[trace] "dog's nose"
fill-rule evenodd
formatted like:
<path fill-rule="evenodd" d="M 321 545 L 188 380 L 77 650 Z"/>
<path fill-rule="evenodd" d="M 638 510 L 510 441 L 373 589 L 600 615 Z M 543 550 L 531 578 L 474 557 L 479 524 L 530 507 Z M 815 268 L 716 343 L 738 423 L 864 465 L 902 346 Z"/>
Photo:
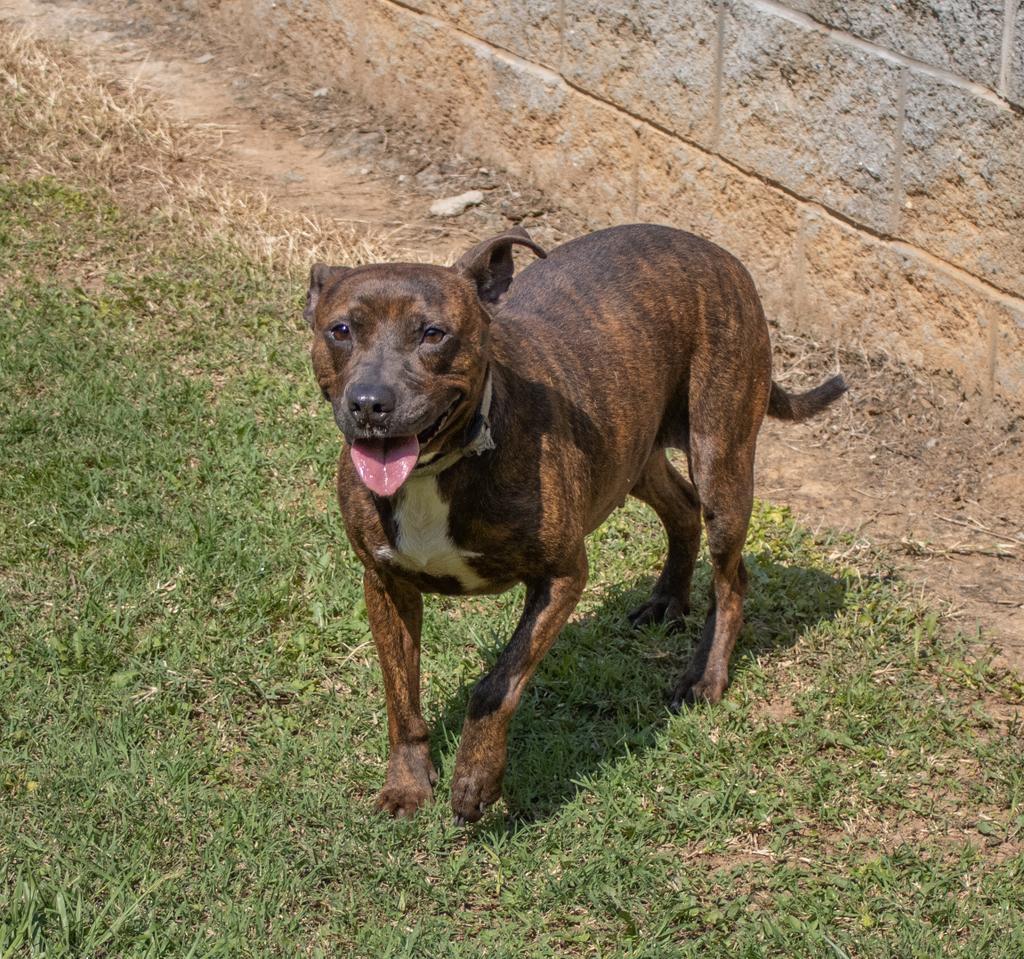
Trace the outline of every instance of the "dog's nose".
<path fill-rule="evenodd" d="M 347 393 L 349 409 L 360 426 L 382 426 L 386 425 L 396 405 L 395 391 L 385 385 L 357 383 L 350 387 Z"/>

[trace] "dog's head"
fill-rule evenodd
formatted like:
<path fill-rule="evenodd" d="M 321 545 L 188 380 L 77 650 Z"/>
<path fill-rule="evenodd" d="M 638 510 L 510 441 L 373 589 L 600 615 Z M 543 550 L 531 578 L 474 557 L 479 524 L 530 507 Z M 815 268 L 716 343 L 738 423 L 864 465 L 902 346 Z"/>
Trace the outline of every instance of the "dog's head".
<path fill-rule="evenodd" d="M 313 265 L 304 315 L 313 332 L 312 363 L 323 395 L 332 405 L 336 422 L 348 442 L 354 464 L 362 481 L 376 494 L 390 497 L 405 481 L 421 456 L 456 447 L 479 406 L 487 372 L 490 316 L 486 306 L 497 303 L 513 281 L 512 245 L 521 244 L 543 258 L 544 252 L 521 227 L 476 244 L 452 267 L 411 264 L 377 264 L 353 268 Z"/>

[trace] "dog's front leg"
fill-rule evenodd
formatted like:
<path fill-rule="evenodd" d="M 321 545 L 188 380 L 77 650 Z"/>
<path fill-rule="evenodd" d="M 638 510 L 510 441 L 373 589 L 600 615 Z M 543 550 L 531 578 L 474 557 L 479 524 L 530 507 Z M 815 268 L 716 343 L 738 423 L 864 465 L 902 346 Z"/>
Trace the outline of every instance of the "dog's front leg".
<path fill-rule="evenodd" d="M 364 573 L 364 592 L 369 621 L 382 669 L 387 704 L 389 755 L 385 785 L 377 797 L 377 807 L 399 817 L 411 815 L 431 798 L 437 775 L 429 755 L 429 732 L 420 710 L 420 641 L 423 603 L 421 593 L 411 586 L 368 569 Z"/>
<path fill-rule="evenodd" d="M 472 691 L 457 758 L 452 788 L 453 811 L 458 824 L 479 820 L 487 806 L 499 798 L 506 764 L 508 726 L 527 684 L 577 604 L 587 579 L 587 561 L 582 548 L 571 570 L 528 584 L 525 608 L 515 632 L 493 668 L 476 685 Z"/>

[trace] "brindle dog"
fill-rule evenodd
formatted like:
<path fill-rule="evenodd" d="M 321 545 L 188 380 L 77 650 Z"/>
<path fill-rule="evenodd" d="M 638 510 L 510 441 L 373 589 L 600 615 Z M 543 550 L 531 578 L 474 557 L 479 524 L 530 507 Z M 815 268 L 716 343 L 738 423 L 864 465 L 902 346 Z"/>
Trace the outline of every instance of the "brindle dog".
<path fill-rule="evenodd" d="M 728 661 L 741 626 L 747 579 L 741 555 L 752 507 L 755 442 L 764 415 L 799 421 L 822 410 L 846 389 L 840 376 L 797 396 L 772 383 L 769 332 L 753 280 L 733 255 L 694 235 L 661 226 L 635 224 L 596 232 L 546 253 L 520 227 L 479 243 L 451 267 L 399 263 L 356 267 L 313 266 L 305 315 L 313 330 L 312 360 L 317 380 L 349 445 L 338 462 L 337 493 L 348 537 L 363 566 L 366 606 L 386 689 L 390 752 L 386 780 L 376 804 L 394 815 L 409 815 L 430 799 L 436 779 L 420 704 L 420 640 L 423 592 L 461 595 L 504 591 L 519 581 L 526 585 L 525 610 L 506 648 L 472 690 L 454 772 L 452 802 L 457 822 L 476 821 L 501 794 L 509 724 L 525 687 L 577 604 L 589 573 L 584 538 L 631 494 L 649 504 L 665 524 L 668 556 L 649 600 L 629 617 L 635 625 L 677 620 L 687 613 L 703 515 L 713 572 L 709 614 L 692 663 L 674 690 L 670 704 L 719 701 L 728 682 Z M 512 245 L 527 246 L 539 258 L 513 279 Z M 667 447 L 686 451 L 689 480 L 678 474 L 665 456 Z"/>

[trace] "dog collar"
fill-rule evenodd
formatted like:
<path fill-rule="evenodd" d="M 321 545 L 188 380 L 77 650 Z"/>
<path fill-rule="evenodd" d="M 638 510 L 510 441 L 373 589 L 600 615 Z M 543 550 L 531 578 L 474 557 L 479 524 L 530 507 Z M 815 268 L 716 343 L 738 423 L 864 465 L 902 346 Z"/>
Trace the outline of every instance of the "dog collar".
<path fill-rule="evenodd" d="M 493 382 L 490 368 L 488 368 L 480 405 L 469 427 L 467 442 L 460 448 L 440 456 L 431 453 L 431 459 L 419 461 L 413 470 L 412 476 L 435 476 L 452 466 L 463 457 L 480 455 L 486 451 L 495 449 L 496 445 L 491 430 L 489 416 L 493 395 Z"/>

